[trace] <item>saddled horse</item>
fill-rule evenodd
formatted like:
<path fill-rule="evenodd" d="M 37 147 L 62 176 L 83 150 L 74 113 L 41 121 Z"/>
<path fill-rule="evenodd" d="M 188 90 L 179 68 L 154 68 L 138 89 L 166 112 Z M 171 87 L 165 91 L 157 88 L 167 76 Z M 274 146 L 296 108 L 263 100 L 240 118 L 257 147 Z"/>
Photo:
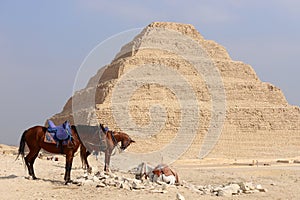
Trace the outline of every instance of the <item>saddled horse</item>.
<path fill-rule="evenodd" d="M 43 126 L 34 126 L 24 131 L 21 137 L 20 144 L 18 152 L 18 156 L 17 158 L 21 155 L 25 162 L 28 169 L 29 174 L 33 179 L 37 179 L 35 175 L 33 166 L 35 161 L 38 155 L 40 150 L 43 149 L 51 153 L 58 154 L 66 154 L 65 174 L 64 179 L 66 184 L 71 181 L 70 177 L 73 159 L 75 153 L 82 144 L 79 135 L 78 135 L 74 126 L 70 126 L 70 139 L 64 146 L 61 142 L 57 144 L 45 142 L 45 138 L 47 133 L 48 128 Z M 26 143 L 29 149 L 29 152 L 24 159 L 25 153 L 25 147 Z M 64 125 L 67 123 L 65 121 Z"/>
<path fill-rule="evenodd" d="M 98 150 L 99 151 L 105 152 L 105 162 L 104 171 L 108 172 L 110 170 L 109 168 L 110 162 L 110 158 L 115 147 L 117 147 L 121 149 L 121 150 L 125 150 L 130 144 L 136 142 L 130 138 L 129 135 L 123 132 L 118 132 L 110 130 L 106 130 L 102 124 L 99 125 L 101 126 L 90 126 L 80 125 L 76 126 L 78 133 L 82 139 L 83 143 L 84 141 L 84 146 L 82 146 L 80 152 L 83 164 L 87 167 L 88 171 L 91 171 L 87 158 L 91 153 L 91 149 L 95 148 L 95 145 L 99 147 Z M 103 148 L 100 143 L 104 143 L 105 147 Z M 89 142 L 87 141 L 99 141 L 97 142 Z M 119 146 L 119 141 L 121 144 L 120 148 Z M 94 147 L 88 148 L 90 145 Z"/>

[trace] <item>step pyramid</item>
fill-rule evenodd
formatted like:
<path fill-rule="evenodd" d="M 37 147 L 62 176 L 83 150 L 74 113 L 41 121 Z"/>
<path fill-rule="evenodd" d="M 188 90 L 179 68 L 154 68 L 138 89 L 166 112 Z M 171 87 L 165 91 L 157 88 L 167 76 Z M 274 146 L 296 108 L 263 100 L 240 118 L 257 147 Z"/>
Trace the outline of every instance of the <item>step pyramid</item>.
<path fill-rule="evenodd" d="M 169 22 L 153 22 L 146 27 L 132 41 L 122 47 L 110 64 L 99 69 L 98 73 L 92 77 L 85 88 L 77 92 L 67 101 L 62 111 L 51 118 L 55 123 L 62 123 L 69 119 L 72 123 L 94 125 L 100 122 L 115 130 L 121 130 L 132 136 L 138 142 L 129 148 L 128 152 L 139 153 L 159 152 L 162 157 L 171 157 L 175 159 L 189 159 L 209 157 L 214 158 L 234 158 L 238 159 L 247 158 L 251 159 L 264 158 L 292 157 L 299 156 L 300 148 L 300 107 L 289 105 L 282 91 L 272 84 L 263 82 L 259 79 L 251 66 L 242 62 L 232 60 L 224 47 L 211 40 L 206 40 L 192 25 Z"/>

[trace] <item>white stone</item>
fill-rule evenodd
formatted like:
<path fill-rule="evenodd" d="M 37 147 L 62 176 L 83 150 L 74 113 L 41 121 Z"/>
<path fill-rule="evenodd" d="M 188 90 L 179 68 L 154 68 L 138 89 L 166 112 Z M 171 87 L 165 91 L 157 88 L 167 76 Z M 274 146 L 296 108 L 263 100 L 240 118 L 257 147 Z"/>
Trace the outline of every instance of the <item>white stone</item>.
<path fill-rule="evenodd" d="M 179 200 L 185 200 L 185 197 L 179 193 L 176 194 L 176 199 Z"/>
<path fill-rule="evenodd" d="M 146 186 L 142 185 L 140 181 L 136 180 L 135 179 L 132 183 L 132 188 L 135 189 L 144 189 L 145 187 Z"/>
<path fill-rule="evenodd" d="M 122 184 L 121 182 L 120 188 L 122 188 L 126 190 L 131 190 L 131 187 L 129 183 L 127 183 L 123 182 Z"/>
<path fill-rule="evenodd" d="M 243 182 L 239 183 L 239 185 L 243 191 L 245 191 L 254 190 L 255 188 L 252 182 Z"/>
<path fill-rule="evenodd" d="M 95 186 L 97 187 L 101 187 L 102 188 L 106 187 L 106 185 L 102 183 L 99 183 Z"/>

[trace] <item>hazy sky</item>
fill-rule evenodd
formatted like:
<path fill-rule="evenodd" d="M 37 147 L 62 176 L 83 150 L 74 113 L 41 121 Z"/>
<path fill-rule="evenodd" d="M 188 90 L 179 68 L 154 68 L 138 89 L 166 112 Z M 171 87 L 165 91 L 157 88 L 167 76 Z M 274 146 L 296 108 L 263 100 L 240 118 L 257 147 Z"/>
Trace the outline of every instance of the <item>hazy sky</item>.
<path fill-rule="evenodd" d="M 300 54 L 300 1 L 294 0 L 274 0 L 270 1 L 252 0 L 187 0 L 183 1 L 173 0 L 132 1 L 118 0 L 105 1 L 75 0 L 28 1 L 0 0 L 0 103 L 0 122 L 1 126 L 0 143 L 13 144 L 18 144 L 21 133 L 26 129 L 34 125 L 43 124 L 46 119 L 56 113 L 60 112 L 67 99 L 71 96 L 76 74 L 81 64 L 90 51 L 98 44 L 111 36 L 130 29 L 144 27 L 154 21 L 170 21 L 193 24 L 206 39 L 214 40 L 225 47 L 233 59 L 242 61 L 251 65 L 255 70 L 261 80 L 271 83 L 282 89 L 290 104 L 300 106 L 300 95 L 298 87 L 300 70 L 298 66 Z"/>

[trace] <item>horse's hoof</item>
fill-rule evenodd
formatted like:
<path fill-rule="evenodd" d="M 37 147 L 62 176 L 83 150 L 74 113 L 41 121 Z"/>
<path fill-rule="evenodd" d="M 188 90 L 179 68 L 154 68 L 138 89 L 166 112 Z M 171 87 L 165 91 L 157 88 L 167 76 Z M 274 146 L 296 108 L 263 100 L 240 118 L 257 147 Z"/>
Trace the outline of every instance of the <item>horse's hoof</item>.
<path fill-rule="evenodd" d="M 73 181 L 69 180 L 65 182 L 65 185 L 69 185 L 73 183 L 71 182 Z"/>
<path fill-rule="evenodd" d="M 92 167 L 90 167 L 87 169 L 87 173 L 90 174 L 92 173 Z"/>

